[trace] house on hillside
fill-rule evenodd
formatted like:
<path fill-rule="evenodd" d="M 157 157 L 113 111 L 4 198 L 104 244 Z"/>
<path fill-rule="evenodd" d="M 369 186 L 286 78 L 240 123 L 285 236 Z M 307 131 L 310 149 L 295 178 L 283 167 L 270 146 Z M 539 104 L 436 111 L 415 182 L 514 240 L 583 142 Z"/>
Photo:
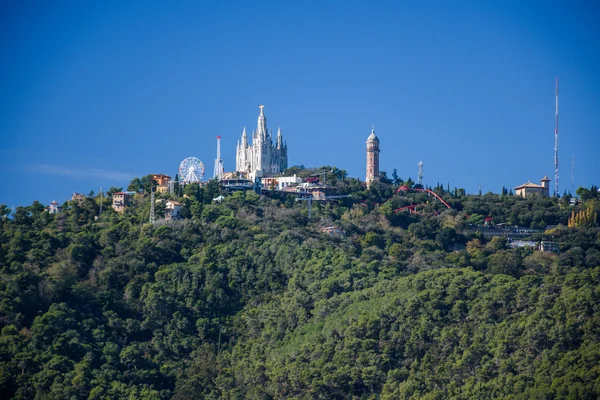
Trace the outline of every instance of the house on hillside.
<path fill-rule="evenodd" d="M 153 180 L 157 183 L 157 187 L 156 191 L 159 193 L 164 193 L 168 191 L 169 187 L 169 182 L 171 181 L 171 177 L 167 175 L 163 174 L 153 174 Z"/>
<path fill-rule="evenodd" d="M 321 232 L 327 234 L 331 236 L 337 236 L 342 237 L 340 236 L 345 236 L 345 232 L 341 229 L 337 227 L 333 226 L 327 226 L 329 227 L 325 227 L 321 228 Z"/>
<path fill-rule="evenodd" d="M 549 196 L 549 184 L 550 180 L 546 174 L 541 180 L 541 185 L 534 184 L 528 181 L 527 183 L 521 185 L 514 188 L 515 195 L 523 197 L 528 197 L 532 195 Z"/>
<path fill-rule="evenodd" d="M 51 214 L 56 214 L 60 212 L 62 207 L 61 207 L 57 201 L 53 200 L 50 204 L 49 206 L 45 207 L 46 211 L 47 211 Z"/>
<path fill-rule="evenodd" d="M 172 219 L 177 219 L 181 216 L 179 214 L 182 207 L 181 203 L 174 201 L 170 200 L 165 203 L 165 219 L 168 220 Z"/>
<path fill-rule="evenodd" d="M 80 193 L 73 192 L 71 199 L 71 201 L 75 202 L 78 204 L 80 204 L 84 201 L 86 196 L 84 194 Z"/>
<path fill-rule="evenodd" d="M 559 247 L 557 243 L 548 241 L 541 241 L 539 249 L 542 251 L 548 252 L 559 253 Z"/>
<path fill-rule="evenodd" d="M 112 200 L 112 205 L 113 209 L 117 212 L 122 212 L 127 206 L 131 205 L 133 196 L 136 192 L 117 192 L 113 193 Z"/>

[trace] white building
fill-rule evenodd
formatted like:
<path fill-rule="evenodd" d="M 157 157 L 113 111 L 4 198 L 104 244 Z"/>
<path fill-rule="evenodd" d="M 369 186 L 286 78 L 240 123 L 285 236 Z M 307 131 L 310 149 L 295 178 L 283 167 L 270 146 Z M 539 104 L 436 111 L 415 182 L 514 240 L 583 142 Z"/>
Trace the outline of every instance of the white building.
<path fill-rule="evenodd" d="M 282 177 L 277 178 L 278 184 L 278 190 L 282 190 L 287 187 L 291 186 L 295 186 L 300 184 L 303 183 L 303 180 L 295 175 L 294 176 Z"/>
<path fill-rule="evenodd" d="M 273 143 L 272 132 L 267 131 L 267 120 L 264 114 L 264 106 L 261 104 L 256 131 L 252 131 L 252 143 L 249 145 L 245 127 L 243 130 L 241 140 L 242 142 L 238 141 L 236 153 L 236 171 L 246 174 L 250 178 L 261 177 L 280 173 L 287 168 L 288 164 L 287 151 L 287 145 L 283 140 L 280 127 L 278 130 L 275 144 Z"/>
<path fill-rule="evenodd" d="M 296 186 L 303 183 L 303 179 L 298 177 L 294 174 L 293 176 L 269 177 L 263 177 L 261 181 L 263 188 L 267 189 L 276 190 L 282 190 L 285 188 L 292 186 Z"/>
<path fill-rule="evenodd" d="M 53 200 L 47 208 L 48 212 L 51 214 L 56 214 L 60 211 L 61 207 L 60 207 L 58 202 L 54 200 Z"/>
<path fill-rule="evenodd" d="M 165 218 L 166 220 L 170 220 L 171 218 L 175 218 L 175 219 L 179 218 L 179 214 L 182 207 L 181 203 L 180 203 L 176 201 L 167 201 L 165 204 Z"/>

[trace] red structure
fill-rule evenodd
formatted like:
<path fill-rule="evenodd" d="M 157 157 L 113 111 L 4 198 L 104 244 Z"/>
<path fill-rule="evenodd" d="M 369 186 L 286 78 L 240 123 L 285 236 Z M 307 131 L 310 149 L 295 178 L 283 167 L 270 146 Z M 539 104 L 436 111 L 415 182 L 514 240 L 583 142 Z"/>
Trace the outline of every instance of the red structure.
<path fill-rule="evenodd" d="M 453 208 L 439 196 L 439 195 L 432 191 L 427 189 L 415 188 L 412 189 L 404 185 L 398 188 L 395 193 L 396 194 L 402 191 L 408 191 L 412 190 L 418 192 L 425 192 L 430 194 L 437 198 L 437 199 L 449 209 Z"/>
<path fill-rule="evenodd" d="M 415 209 L 417 205 L 410 205 L 408 206 L 402 207 L 394 210 L 394 212 L 398 212 L 400 211 L 407 210 L 412 214 L 419 214 Z"/>

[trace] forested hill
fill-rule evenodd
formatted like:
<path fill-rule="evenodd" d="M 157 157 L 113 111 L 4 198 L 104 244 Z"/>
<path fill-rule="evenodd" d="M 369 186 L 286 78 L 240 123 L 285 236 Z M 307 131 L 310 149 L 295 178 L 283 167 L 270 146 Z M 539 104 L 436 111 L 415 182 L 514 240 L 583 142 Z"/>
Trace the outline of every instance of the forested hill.
<path fill-rule="evenodd" d="M 596 189 L 579 191 L 584 201 L 571 207 L 567 199 L 538 198 L 522 199 L 508 194 L 473 196 L 439 187 L 435 189 L 453 209 L 422 193 L 406 192 L 393 196 L 396 185 L 385 179 L 366 190 L 357 181 L 342 177 L 328 182 L 352 197 L 314 205 L 309 221 L 305 203 L 283 196 L 273 198 L 240 191 L 215 204 L 211 201 L 220 193 L 216 181 L 203 188 L 190 184 L 177 198 L 183 205 L 182 220 L 148 224 L 150 195 L 145 189 L 121 215 L 110 208 L 111 189 L 98 217 L 100 196 L 65 203 L 61 212 L 51 215 L 38 203 L 17 209 L 10 217 L 0 217 L 0 398 L 31 399 L 449 399 L 507 398 L 522 399 L 596 399 L 600 397 L 600 231 L 596 224 L 600 203 Z M 558 246 L 558 253 L 511 246 L 502 236 L 487 240 L 481 225 L 486 218 L 535 229 L 531 241 L 550 240 Z M 159 219 L 168 194 L 157 195 L 156 214 Z M 418 203 L 417 214 L 393 210 Z M 0 214 L 7 216 L 9 209 L 0 205 Z M 336 226 L 331 235 L 321 229 Z M 140 179 L 131 185 L 145 187 Z"/>

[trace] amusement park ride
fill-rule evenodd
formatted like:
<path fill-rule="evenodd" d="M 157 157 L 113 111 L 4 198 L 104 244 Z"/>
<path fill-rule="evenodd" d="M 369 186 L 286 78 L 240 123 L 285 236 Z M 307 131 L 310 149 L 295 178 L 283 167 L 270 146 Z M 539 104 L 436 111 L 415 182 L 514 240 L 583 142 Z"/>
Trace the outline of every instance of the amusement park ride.
<path fill-rule="evenodd" d="M 421 188 L 410 188 L 404 185 L 398 188 L 395 192 L 396 195 L 400 192 L 414 191 L 417 192 L 424 192 L 432 195 L 436 198 L 449 209 L 453 208 L 446 202 L 437 194 L 429 189 Z M 399 208 L 394 210 L 394 212 L 397 212 L 405 210 L 409 210 L 410 213 L 418 214 L 415 209 L 417 205 L 411 205 Z"/>
<path fill-rule="evenodd" d="M 186 184 L 196 182 L 200 182 L 204 175 L 204 166 L 201 160 L 195 157 L 188 157 L 183 160 L 180 165 L 179 170 L 179 176 L 182 182 L 182 183 Z"/>

